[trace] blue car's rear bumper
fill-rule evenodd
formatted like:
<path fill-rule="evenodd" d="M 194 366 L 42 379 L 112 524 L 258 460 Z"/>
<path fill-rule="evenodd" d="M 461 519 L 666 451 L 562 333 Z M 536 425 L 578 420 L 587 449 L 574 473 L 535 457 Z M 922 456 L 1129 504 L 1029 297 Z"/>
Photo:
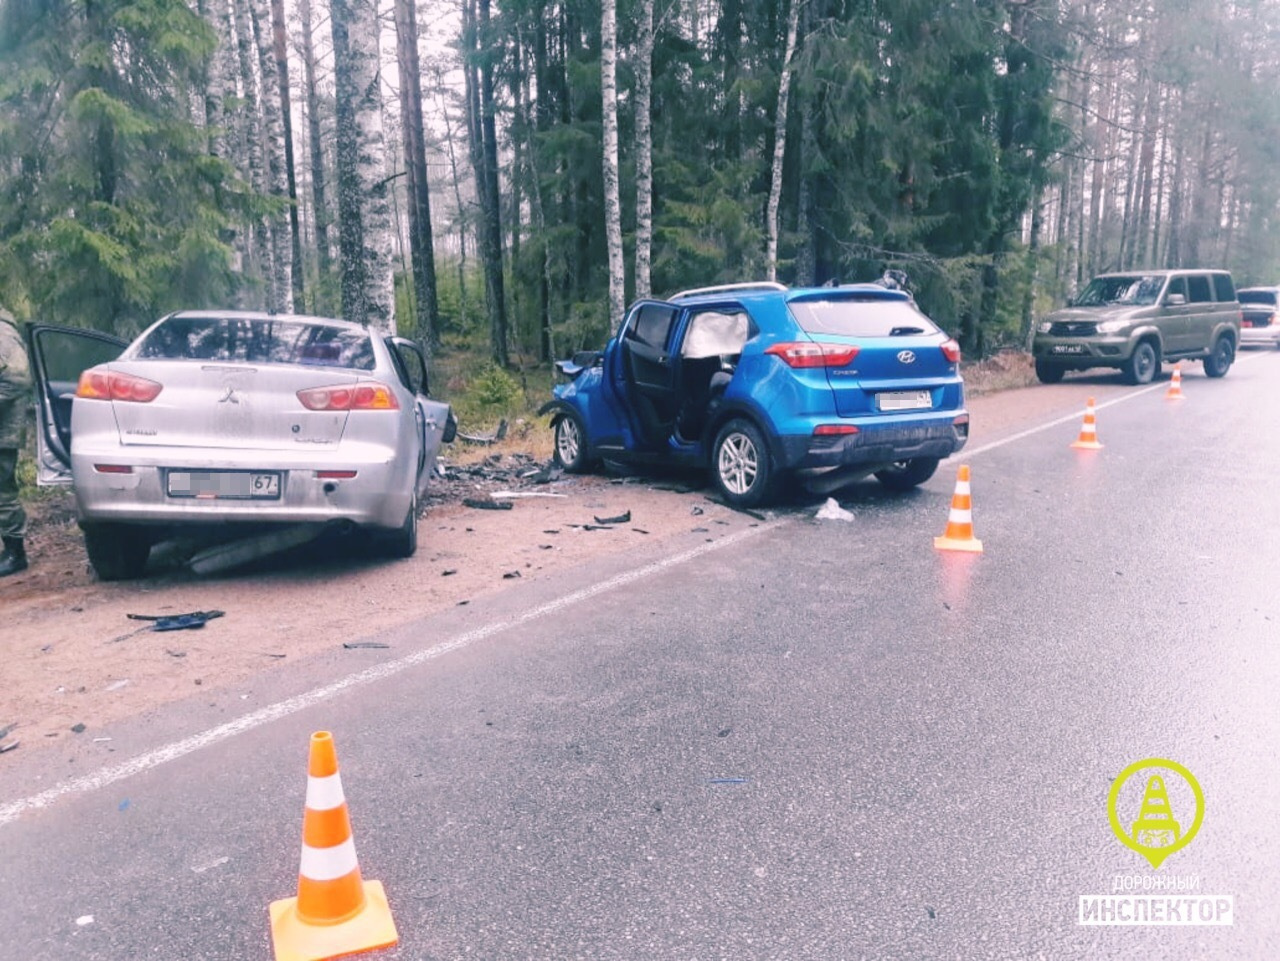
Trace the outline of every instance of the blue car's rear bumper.
<path fill-rule="evenodd" d="M 962 449 L 967 441 L 968 420 L 965 414 L 959 424 L 953 419 L 924 423 L 861 427 L 857 434 L 832 436 L 786 435 L 777 438 L 778 466 L 784 470 L 822 470 L 831 468 L 872 464 L 882 464 L 921 458 L 944 458 Z"/>

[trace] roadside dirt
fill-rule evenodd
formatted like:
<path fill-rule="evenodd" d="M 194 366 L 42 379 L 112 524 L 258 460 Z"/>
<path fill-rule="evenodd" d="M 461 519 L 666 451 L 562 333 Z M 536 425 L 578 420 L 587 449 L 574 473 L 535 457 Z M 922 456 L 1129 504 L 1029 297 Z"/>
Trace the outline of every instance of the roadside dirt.
<path fill-rule="evenodd" d="M 0 657 L 4 681 L 0 691 L 0 729 L 17 724 L 4 743 L 20 740 L 23 752 L 80 738 L 93 739 L 109 723 L 188 696 L 237 684 L 261 672 L 285 670 L 305 657 L 503 589 L 517 579 L 539 578 L 596 559 L 657 544 L 693 530 L 715 538 L 760 521 L 710 501 L 696 477 L 561 476 L 546 484 L 527 476 L 546 454 L 545 438 L 526 434 L 495 448 L 454 448 L 449 479 L 437 478 L 419 526 L 419 552 L 407 561 L 387 562 L 356 556 L 352 542 L 340 540 L 261 563 L 255 568 L 200 578 L 173 564 L 133 583 L 99 583 L 89 568 L 69 496 L 51 495 L 31 503 L 30 570 L 0 582 Z M 1082 407 L 1087 393 L 1102 399 L 1127 390 L 1114 376 L 1072 378 L 1054 387 L 1000 390 L 1027 380 L 1018 360 L 1010 359 L 969 375 L 972 421 L 970 449 Z M 209 610 L 226 613 L 199 630 L 156 632 L 127 614 L 166 615 Z M 510 510 L 482 510 L 464 506 L 462 499 L 504 489 L 539 495 L 514 499 Z M 629 512 L 630 522 L 604 525 L 596 521 Z M 803 502 L 786 508 L 789 512 L 813 513 Z M 998 392 L 980 395 L 986 385 Z"/>

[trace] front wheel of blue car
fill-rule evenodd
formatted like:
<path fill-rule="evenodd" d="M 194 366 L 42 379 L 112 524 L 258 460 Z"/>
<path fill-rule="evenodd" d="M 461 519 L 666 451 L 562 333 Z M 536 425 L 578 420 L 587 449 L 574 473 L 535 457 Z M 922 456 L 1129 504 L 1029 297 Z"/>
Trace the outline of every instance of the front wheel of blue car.
<path fill-rule="evenodd" d="M 556 464 L 568 473 L 585 473 L 591 469 L 592 461 L 588 454 L 585 430 L 581 420 L 576 414 L 567 412 L 557 418 L 553 426 L 554 442 L 554 457 Z"/>
<path fill-rule="evenodd" d="M 718 433 L 712 449 L 712 474 L 717 488 L 728 503 L 737 507 L 753 507 L 765 501 L 770 494 L 773 483 L 773 469 L 767 443 L 761 431 L 749 421 L 740 418 L 729 421 Z"/>

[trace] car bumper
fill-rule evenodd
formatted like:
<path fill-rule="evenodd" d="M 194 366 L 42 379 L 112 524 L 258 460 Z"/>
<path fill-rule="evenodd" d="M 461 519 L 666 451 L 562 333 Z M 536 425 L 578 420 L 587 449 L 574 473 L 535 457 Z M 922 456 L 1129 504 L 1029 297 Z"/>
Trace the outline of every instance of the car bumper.
<path fill-rule="evenodd" d="M 377 445 L 343 445 L 341 456 L 321 460 L 312 452 L 274 451 L 237 451 L 234 462 L 209 456 L 209 452 L 184 448 L 116 448 L 99 451 L 73 450 L 72 457 L 73 483 L 81 520 L 173 525 L 224 523 L 301 523 L 345 520 L 364 526 L 399 528 L 412 501 L 416 479 L 416 465 Z M 171 496 L 167 488 L 169 473 L 176 471 L 245 471 L 279 474 L 279 495 L 271 499 Z M 319 471 L 355 471 L 355 477 L 322 477 Z M 103 472 L 101 466 L 129 467 L 125 473 Z"/>
<path fill-rule="evenodd" d="M 889 425 L 859 424 L 857 434 L 831 436 L 795 435 L 780 437 L 779 442 L 779 466 L 784 470 L 817 472 L 840 467 L 887 464 L 921 458 L 945 458 L 961 450 L 968 439 L 968 414 L 950 414 L 946 420 L 921 421 Z"/>
<path fill-rule="evenodd" d="M 1274 323 L 1266 327 L 1242 327 L 1240 334 L 1241 345 L 1280 346 L 1280 323 Z"/>
<path fill-rule="evenodd" d="M 1033 342 L 1032 352 L 1035 360 L 1047 361 L 1068 367 L 1121 366 L 1133 352 L 1133 343 L 1126 337 L 1090 336 L 1087 341 L 1077 337 L 1057 337 L 1037 335 Z"/>

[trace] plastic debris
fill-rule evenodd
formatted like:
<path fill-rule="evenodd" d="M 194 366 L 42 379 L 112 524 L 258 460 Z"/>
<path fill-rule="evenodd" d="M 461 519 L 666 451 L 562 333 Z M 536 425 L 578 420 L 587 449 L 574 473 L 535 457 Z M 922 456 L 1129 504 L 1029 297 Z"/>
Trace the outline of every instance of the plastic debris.
<path fill-rule="evenodd" d="M 494 434 L 487 437 L 479 435 L 469 435 L 459 430 L 457 433 L 457 438 L 468 443 L 486 445 L 492 444 L 505 438 L 508 429 L 508 425 L 506 419 L 501 419 Z"/>
<path fill-rule="evenodd" d="M 127 619 L 153 622 L 148 629 L 156 631 L 165 631 L 202 628 L 208 621 L 225 616 L 223 611 L 217 610 L 197 611 L 175 615 L 156 615 L 126 614 Z"/>
<path fill-rule="evenodd" d="M 366 642 L 344 642 L 342 646 L 346 649 L 386 649 L 390 647 L 388 643 L 364 641 Z"/>
<path fill-rule="evenodd" d="M 821 520 L 830 520 L 853 521 L 856 516 L 851 512 L 846 510 L 839 505 L 835 498 L 828 498 L 821 508 L 815 513 L 815 518 Z"/>
<path fill-rule="evenodd" d="M 503 579 L 515 579 L 521 577 L 521 573 L 517 570 L 503 573 Z"/>
<path fill-rule="evenodd" d="M 708 779 L 708 783 L 713 784 L 738 784 L 747 783 L 748 778 L 742 777 L 722 777 L 720 778 L 712 778 Z"/>
<path fill-rule="evenodd" d="M 82 927 L 94 923 L 94 915 L 85 915 L 75 919 L 75 924 Z"/>
<path fill-rule="evenodd" d="M 70 730 L 74 733 L 83 733 L 86 729 L 86 725 L 83 723 L 78 723 L 73 725 Z"/>
<path fill-rule="evenodd" d="M 512 510 L 513 504 L 509 501 L 496 501 L 492 499 L 468 498 L 463 498 L 463 505 L 470 508 L 485 510 Z"/>
<path fill-rule="evenodd" d="M 567 499 L 568 495 L 559 493 L 541 492 L 521 492 L 504 490 L 500 491 L 491 492 L 489 496 L 495 500 L 504 499 L 502 500 L 524 498 L 552 498 Z"/>
<path fill-rule="evenodd" d="M 110 683 L 103 691 L 110 692 L 119 690 L 126 686 L 130 683 L 130 679 L 126 678 Z"/>
<path fill-rule="evenodd" d="M 629 509 L 622 514 L 612 517 L 603 518 L 593 515 L 594 519 L 597 524 L 605 525 L 629 523 L 632 517 Z"/>

